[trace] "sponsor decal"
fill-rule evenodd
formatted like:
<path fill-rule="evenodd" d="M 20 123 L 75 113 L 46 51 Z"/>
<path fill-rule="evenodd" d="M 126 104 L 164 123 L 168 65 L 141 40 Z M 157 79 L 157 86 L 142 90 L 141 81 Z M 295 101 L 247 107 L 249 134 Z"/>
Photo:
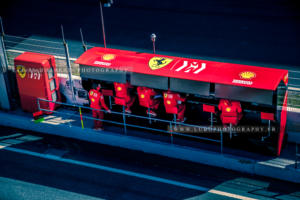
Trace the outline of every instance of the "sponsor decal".
<path fill-rule="evenodd" d="M 146 97 L 145 96 L 144 94 L 141 94 L 141 97 L 142 99 Z"/>
<path fill-rule="evenodd" d="M 41 76 L 40 70 L 39 69 L 29 68 L 29 70 L 28 74 L 29 74 L 28 78 L 38 80 L 40 80 Z"/>
<path fill-rule="evenodd" d="M 241 84 L 247 85 L 251 85 L 254 83 L 251 81 L 247 81 L 243 80 L 233 79 L 232 83 Z"/>
<path fill-rule="evenodd" d="M 168 96 L 166 92 L 164 95 L 164 98 L 168 98 L 166 97 Z"/>
<path fill-rule="evenodd" d="M 115 59 L 116 56 L 113 54 L 104 54 L 102 57 L 103 60 L 108 61 Z"/>
<path fill-rule="evenodd" d="M 18 65 L 17 64 L 16 69 L 19 75 L 22 79 L 25 78 L 26 74 L 26 70 L 24 66 L 20 65 Z"/>
<path fill-rule="evenodd" d="M 254 72 L 248 71 L 243 71 L 245 72 L 241 72 L 239 75 L 241 79 L 244 79 L 249 80 L 256 77 L 256 74 Z"/>
<path fill-rule="evenodd" d="M 148 65 L 149 63 L 149 67 L 153 70 L 156 70 L 164 67 L 171 63 L 174 60 L 170 58 L 160 57 L 154 57 L 150 59 Z"/>
<path fill-rule="evenodd" d="M 195 74 L 197 74 L 206 69 L 206 63 L 201 63 L 201 67 L 199 67 L 199 63 L 198 62 L 194 62 L 184 61 L 183 62 L 182 66 L 179 67 L 174 71 L 178 72 L 182 70 L 186 73 L 190 73 L 191 72 Z"/>
<path fill-rule="evenodd" d="M 110 66 L 111 64 L 111 63 L 100 61 L 96 61 L 93 63 L 97 65 Z"/>

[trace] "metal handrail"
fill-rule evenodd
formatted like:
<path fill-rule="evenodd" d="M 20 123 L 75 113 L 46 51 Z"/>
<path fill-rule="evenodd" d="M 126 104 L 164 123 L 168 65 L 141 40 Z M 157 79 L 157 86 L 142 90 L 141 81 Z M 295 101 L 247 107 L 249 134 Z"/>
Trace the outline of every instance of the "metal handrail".
<path fill-rule="evenodd" d="M 142 126 L 132 124 L 128 124 L 124 121 L 123 123 L 109 120 L 101 119 L 96 118 L 87 116 L 82 116 L 83 118 L 88 119 L 106 122 L 112 124 L 123 125 L 125 134 L 126 134 L 126 126 L 130 127 L 137 128 L 169 134 L 171 137 L 171 143 L 173 143 L 173 135 L 184 136 L 191 138 L 199 139 L 214 142 L 220 143 L 221 153 L 223 152 L 223 135 L 222 131 L 218 131 L 220 132 L 220 140 L 207 138 L 206 137 L 196 136 L 188 134 L 184 134 L 182 133 L 159 129 Z M 179 125 L 182 126 L 187 126 L 197 128 L 204 128 L 208 130 L 216 130 L 211 127 L 196 125 L 189 124 L 160 119 L 157 118 L 153 119 L 153 118 L 136 115 L 130 114 L 123 112 L 121 112 L 111 111 L 111 114 L 116 114 L 122 116 L 134 117 L 142 119 L 153 120 L 161 122 L 166 123 L 171 127 Z M 78 117 L 78 115 L 67 113 L 63 113 L 58 111 L 41 108 L 40 101 L 44 101 L 45 102 L 58 104 L 80 109 L 82 108 L 90 110 L 102 111 L 103 112 L 108 113 L 108 111 L 101 109 L 96 109 L 89 107 L 85 106 L 66 103 L 60 102 L 56 102 L 49 100 L 39 98 L 37 99 L 38 109 L 46 112 L 61 113 L 65 115 Z"/>

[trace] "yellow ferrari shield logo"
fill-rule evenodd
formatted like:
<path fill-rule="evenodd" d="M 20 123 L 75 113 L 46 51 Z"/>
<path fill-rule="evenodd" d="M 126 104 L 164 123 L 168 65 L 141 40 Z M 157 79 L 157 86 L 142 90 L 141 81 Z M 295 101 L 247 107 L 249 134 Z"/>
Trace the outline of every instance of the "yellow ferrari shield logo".
<path fill-rule="evenodd" d="M 26 74 L 26 70 L 24 66 L 19 65 L 15 67 L 17 68 L 16 69 L 19 75 L 22 79 L 25 78 Z"/>
<path fill-rule="evenodd" d="M 159 69 L 164 67 L 171 63 L 174 60 L 170 58 L 158 57 L 154 57 L 150 59 L 149 62 L 149 67 L 153 70 Z"/>

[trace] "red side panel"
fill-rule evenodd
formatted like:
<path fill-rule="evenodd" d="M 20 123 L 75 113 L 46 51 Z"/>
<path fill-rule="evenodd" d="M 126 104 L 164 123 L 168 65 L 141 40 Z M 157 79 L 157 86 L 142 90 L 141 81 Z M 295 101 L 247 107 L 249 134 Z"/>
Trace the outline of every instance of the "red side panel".
<path fill-rule="evenodd" d="M 283 104 L 281 113 L 280 126 L 280 130 L 279 134 L 278 145 L 277 156 L 279 156 L 281 152 L 282 146 L 283 141 L 285 132 L 287 117 L 287 103 L 288 91 L 286 91 Z"/>

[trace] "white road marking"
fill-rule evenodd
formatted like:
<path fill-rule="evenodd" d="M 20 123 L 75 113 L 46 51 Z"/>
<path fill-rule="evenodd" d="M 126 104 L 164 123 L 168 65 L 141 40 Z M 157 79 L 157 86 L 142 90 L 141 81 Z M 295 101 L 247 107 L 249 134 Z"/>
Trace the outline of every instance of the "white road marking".
<path fill-rule="evenodd" d="M 247 197 L 239 195 L 226 192 L 218 190 L 217 190 L 212 189 L 207 192 L 219 195 L 233 198 L 237 199 L 246 200 L 257 200 L 259 199 Z"/>
<path fill-rule="evenodd" d="M 0 139 L 1 140 L 10 138 L 22 136 L 24 134 L 18 133 L 14 134 L 5 136 L 1 136 Z"/>
<path fill-rule="evenodd" d="M 188 189 L 195 190 L 203 192 L 208 192 L 210 193 L 219 195 L 233 198 L 243 200 L 257 200 L 257 199 L 239 195 L 226 192 L 222 191 L 191 184 L 181 182 L 167 179 L 153 176 L 135 172 L 105 166 L 74 160 L 51 155 L 43 154 L 26 150 L 20 149 L 15 148 L 6 146 L 3 149 L 14 152 L 28 155 L 46 159 L 58 161 L 71 164 L 87 167 L 110 172 L 125 175 L 134 177 L 148 180 L 162 183 L 171 185 Z"/>

